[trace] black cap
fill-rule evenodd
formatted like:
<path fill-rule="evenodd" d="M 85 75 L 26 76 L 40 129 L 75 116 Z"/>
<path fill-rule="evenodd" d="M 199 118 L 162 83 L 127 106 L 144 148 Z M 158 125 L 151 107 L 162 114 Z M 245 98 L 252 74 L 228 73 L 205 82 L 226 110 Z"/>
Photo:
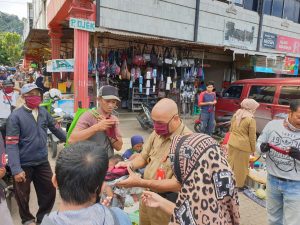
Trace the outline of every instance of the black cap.
<path fill-rule="evenodd" d="M 103 98 L 104 99 L 109 100 L 114 99 L 120 101 L 119 95 L 118 93 L 118 89 L 115 87 L 108 85 L 104 85 L 106 86 L 102 86 L 99 90 L 99 96 Z"/>

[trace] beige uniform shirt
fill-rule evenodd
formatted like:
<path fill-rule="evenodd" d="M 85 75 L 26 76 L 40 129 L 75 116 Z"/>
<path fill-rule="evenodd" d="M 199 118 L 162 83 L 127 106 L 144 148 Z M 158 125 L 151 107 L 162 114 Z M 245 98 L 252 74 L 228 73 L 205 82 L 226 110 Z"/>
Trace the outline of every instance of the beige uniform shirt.
<path fill-rule="evenodd" d="M 156 172 L 158 168 L 162 165 L 166 172 L 166 179 L 168 179 L 172 178 L 173 174 L 172 168 L 171 167 L 171 163 L 168 157 L 170 149 L 172 138 L 176 135 L 186 135 L 192 133 L 182 122 L 181 124 L 172 135 L 166 138 L 161 136 L 157 135 L 155 131 L 152 132 L 152 133 L 145 144 L 144 143 L 143 149 L 141 154 L 143 158 L 147 163 L 144 174 L 144 178 L 149 180 L 150 179 L 155 179 L 156 177 Z"/>

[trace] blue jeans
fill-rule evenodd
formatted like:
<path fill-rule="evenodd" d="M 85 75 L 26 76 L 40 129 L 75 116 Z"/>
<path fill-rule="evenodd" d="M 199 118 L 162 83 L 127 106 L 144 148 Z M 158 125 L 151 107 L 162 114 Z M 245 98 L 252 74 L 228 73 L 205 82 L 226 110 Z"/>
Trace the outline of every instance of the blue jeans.
<path fill-rule="evenodd" d="M 267 183 L 267 201 L 268 223 L 270 225 L 300 225 L 300 181 L 296 181 L 288 180 L 287 181 L 281 180 L 274 176 L 268 174 Z"/>
<path fill-rule="evenodd" d="M 207 134 L 211 136 L 214 131 L 215 125 L 215 113 L 213 112 L 201 112 L 200 116 L 201 124 L 201 132 Z"/>

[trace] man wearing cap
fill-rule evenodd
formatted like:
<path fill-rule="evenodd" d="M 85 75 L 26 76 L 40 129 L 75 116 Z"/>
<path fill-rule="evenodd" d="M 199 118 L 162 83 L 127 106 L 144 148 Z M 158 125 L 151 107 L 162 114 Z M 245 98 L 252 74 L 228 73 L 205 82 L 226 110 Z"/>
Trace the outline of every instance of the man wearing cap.
<path fill-rule="evenodd" d="M 45 108 L 39 106 L 42 100 L 41 91 L 35 84 L 25 84 L 21 90 L 21 94 L 25 101 L 24 105 L 14 110 L 8 119 L 6 131 L 6 148 L 8 156 L 8 161 L 14 180 L 15 197 L 18 203 L 20 216 L 24 225 L 32 225 L 41 223 L 45 214 L 50 213 L 54 204 L 56 192 L 51 182 L 52 174 L 51 168 L 48 160 L 47 137 L 47 127 L 58 138 L 62 141 L 66 142 L 66 135 L 61 129 L 55 127 L 55 121 Z M 30 186 L 32 181 L 34 184 L 37 196 L 39 208 L 36 218 L 30 213 L 29 206 Z"/>
<path fill-rule="evenodd" d="M 91 111 L 85 112 L 79 119 L 69 139 L 69 143 L 72 144 L 81 141 L 87 140 L 96 142 L 98 145 L 105 146 L 109 157 L 114 154 L 114 148 L 118 151 L 121 150 L 123 143 L 122 138 L 120 133 L 119 124 L 118 118 L 112 115 L 113 110 L 117 108 L 117 105 L 120 101 L 118 94 L 118 89 L 114 87 L 109 85 L 105 85 L 100 88 L 98 101 L 100 106 L 97 110 L 97 115 Z"/>
<path fill-rule="evenodd" d="M 13 82 L 9 80 L 4 80 L 0 85 L 0 118 L 3 119 L 7 119 L 11 112 L 16 106 L 17 99 L 19 96 L 19 90 L 18 90 L 14 88 L 14 84 Z"/>

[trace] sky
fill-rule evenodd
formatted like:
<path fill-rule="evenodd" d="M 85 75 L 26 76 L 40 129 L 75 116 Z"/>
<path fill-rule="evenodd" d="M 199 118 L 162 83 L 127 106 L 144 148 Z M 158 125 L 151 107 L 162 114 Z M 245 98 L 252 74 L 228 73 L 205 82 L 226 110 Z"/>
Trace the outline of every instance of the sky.
<path fill-rule="evenodd" d="M 30 0 L 0 0 L 0 11 L 5 13 L 17 15 L 20 18 L 18 19 L 27 18 L 27 2 L 33 2 Z"/>

